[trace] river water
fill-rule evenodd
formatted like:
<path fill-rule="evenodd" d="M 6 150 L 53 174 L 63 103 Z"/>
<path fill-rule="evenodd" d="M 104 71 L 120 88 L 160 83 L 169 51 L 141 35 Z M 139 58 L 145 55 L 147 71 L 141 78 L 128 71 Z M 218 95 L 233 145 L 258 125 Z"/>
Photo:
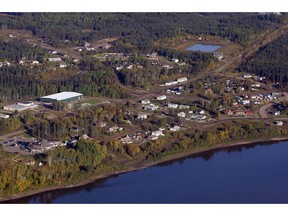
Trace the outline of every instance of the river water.
<path fill-rule="evenodd" d="M 250 145 L 228 148 L 206 152 L 198 155 L 172 161 L 141 170 L 114 176 L 83 186 L 77 188 L 63 189 L 44 193 L 16 200 L 9 202 L 16 203 L 288 203 L 288 141 L 281 141 L 283 142 Z"/>

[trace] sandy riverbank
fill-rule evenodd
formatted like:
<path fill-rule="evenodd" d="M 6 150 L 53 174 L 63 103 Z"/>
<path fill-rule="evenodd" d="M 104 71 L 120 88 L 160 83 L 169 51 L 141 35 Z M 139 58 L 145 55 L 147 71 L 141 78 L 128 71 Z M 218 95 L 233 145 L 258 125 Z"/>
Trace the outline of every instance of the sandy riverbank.
<path fill-rule="evenodd" d="M 210 151 L 229 147 L 238 146 L 248 145 L 252 145 L 270 142 L 273 141 L 281 141 L 288 140 L 288 137 L 274 137 L 276 138 L 264 139 L 258 139 L 246 141 L 241 141 L 233 143 L 221 144 L 216 145 L 212 147 L 198 149 L 185 152 L 169 156 L 162 160 L 154 162 L 146 162 L 148 161 L 140 162 L 135 162 L 135 164 L 133 164 L 127 169 L 104 175 L 95 175 L 77 184 L 69 185 L 62 185 L 44 188 L 42 189 L 21 193 L 13 196 L 9 196 L 1 198 L 0 197 L 0 202 L 8 201 L 7 202 L 8 204 L 10 199 L 11 200 L 17 199 L 49 191 L 83 186 L 87 184 L 91 183 L 97 180 L 109 177 L 115 175 L 119 174 L 138 170 L 153 166 L 159 164 L 179 159 L 198 154 Z"/>

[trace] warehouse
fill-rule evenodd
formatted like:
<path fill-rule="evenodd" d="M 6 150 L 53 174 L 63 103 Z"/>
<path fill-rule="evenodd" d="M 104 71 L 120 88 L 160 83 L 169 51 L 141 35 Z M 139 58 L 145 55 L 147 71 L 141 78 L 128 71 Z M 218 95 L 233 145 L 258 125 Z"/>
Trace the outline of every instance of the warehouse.
<path fill-rule="evenodd" d="M 50 103 L 54 101 L 69 102 L 77 100 L 81 100 L 83 98 L 83 94 L 75 92 L 60 92 L 62 93 L 58 93 L 42 97 L 40 99 L 41 102 L 50 102 Z"/>

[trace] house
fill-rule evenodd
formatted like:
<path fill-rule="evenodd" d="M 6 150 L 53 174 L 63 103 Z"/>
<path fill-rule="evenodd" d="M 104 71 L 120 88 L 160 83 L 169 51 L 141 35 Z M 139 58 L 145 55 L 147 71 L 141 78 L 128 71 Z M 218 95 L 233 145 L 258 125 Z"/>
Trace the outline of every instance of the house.
<path fill-rule="evenodd" d="M 116 132 L 121 129 L 119 127 L 115 125 L 116 126 L 114 126 L 108 129 L 110 130 L 107 130 L 111 133 Z"/>
<path fill-rule="evenodd" d="M 245 106 L 246 105 L 250 105 L 251 101 L 250 103 L 250 100 L 242 100 L 241 103 Z"/>
<path fill-rule="evenodd" d="M 167 82 L 166 81 L 165 86 L 175 85 L 179 82 L 175 81 L 170 81 L 172 82 Z"/>
<path fill-rule="evenodd" d="M 39 61 L 35 60 L 34 61 L 33 60 L 31 64 L 34 65 L 39 64 Z"/>
<path fill-rule="evenodd" d="M 60 63 L 59 66 L 61 68 L 66 68 L 68 66 L 64 63 Z"/>
<path fill-rule="evenodd" d="M 162 66 L 163 68 L 172 69 L 173 69 L 173 66 L 171 66 L 167 64 L 166 64 Z"/>
<path fill-rule="evenodd" d="M 148 137 L 148 140 L 157 140 L 158 138 L 158 136 L 152 135 Z"/>
<path fill-rule="evenodd" d="M 20 60 L 19 63 L 21 65 L 22 65 L 26 62 L 24 60 Z"/>
<path fill-rule="evenodd" d="M 132 68 L 133 70 L 133 65 L 129 65 L 128 67 L 127 65 L 127 69 L 131 70 Z"/>
<path fill-rule="evenodd" d="M 186 114 L 183 112 L 181 112 L 177 114 L 178 117 L 185 118 Z"/>
<path fill-rule="evenodd" d="M 120 139 L 121 143 L 124 144 L 129 144 L 133 143 L 133 142 L 130 136 L 128 135 Z"/>
<path fill-rule="evenodd" d="M 185 66 L 187 64 L 184 62 L 180 63 L 177 64 L 180 66 Z"/>
<path fill-rule="evenodd" d="M 273 115 L 278 116 L 280 115 L 280 111 L 276 111 L 272 113 Z"/>
<path fill-rule="evenodd" d="M 160 107 L 158 106 L 157 106 L 151 103 L 151 104 L 146 105 L 144 106 L 144 110 L 149 110 L 154 111 L 158 109 Z"/>
<path fill-rule="evenodd" d="M 244 74 L 243 77 L 247 79 L 252 77 L 252 75 L 248 74 Z"/>
<path fill-rule="evenodd" d="M 141 120 L 146 119 L 147 119 L 147 114 L 141 113 L 139 115 L 138 113 L 137 119 Z"/>
<path fill-rule="evenodd" d="M 167 96 L 166 95 L 162 95 L 155 98 L 158 100 L 166 100 L 167 98 Z"/>
<path fill-rule="evenodd" d="M 48 58 L 48 61 L 51 62 L 60 62 L 61 60 L 61 58 L 57 57 L 59 58 Z"/>
<path fill-rule="evenodd" d="M 0 118 L 8 119 L 10 116 L 9 115 L 0 113 Z"/>
<path fill-rule="evenodd" d="M 168 108 L 173 108 L 174 109 L 178 108 L 178 104 L 169 103 L 167 104 Z"/>
<path fill-rule="evenodd" d="M 163 136 L 164 136 L 163 132 L 159 130 L 157 131 L 155 131 L 150 134 L 153 136 L 158 136 L 156 137 Z"/>
<path fill-rule="evenodd" d="M 179 105 L 179 109 L 189 109 L 190 107 L 191 106 L 185 105 Z"/>
<path fill-rule="evenodd" d="M 87 140 L 85 139 L 90 139 L 90 138 L 87 134 L 83 134 L 81 137 L 81 139 Z"/>
<path fill-rule="evenodd" d="M 172 62 L 177 63 L 179 62 L 179 59 L 175 58 L 174 59 L 173 57 Z"/>
<path fill-rule="evenodd" d="M 195 111 L 195 113 L 201 115 L 205 114 L 205 112 L 206 111 L 202 110 L 199 109 Z"/>
<path fill-rule="evenodd" d="M 142 100 L 141 103 L 141 104 L 145 105 L 150 104 L 150 100 L 148 99 L 144 99 L 146 100 Z"/>
<path fill-rule="evenodd" d="M 278 126 L 283 126 L 284 122 L 283 124 L 283 121 L 277 121 L 273 123 Z"/>
<path fill-rule="evenodd" d="M 100 122 L 99 125 L 99 127 L 103 128 L 108 124 L 105 122 Z"/>
<path fill-rule="evenodd" d="M 180 126 L 175 126 L 171 128 L 170 127 L 170 131 L 177 132 L 175 131 L 180 131 Z"/>
<path fill-rule="evenodd" d="M 187 78 L 185 77 L 181 77 L 183 78 L 180 78 L 176 81 L 179 83 L 186 82 L 187 80 Z"/>

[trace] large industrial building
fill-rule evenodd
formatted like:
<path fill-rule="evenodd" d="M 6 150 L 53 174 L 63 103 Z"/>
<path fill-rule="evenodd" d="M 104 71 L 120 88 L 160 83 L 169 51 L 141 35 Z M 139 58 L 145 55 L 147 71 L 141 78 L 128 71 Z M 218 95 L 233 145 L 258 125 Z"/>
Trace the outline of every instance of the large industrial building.
<path fill-rule="evenodd" d="M 40 99 L 41 102 L 47 102 L 51 103 L 55 101 L 68 102 L 74 101 L 77 100 L 81 100 L 83 98 L 83 94 L 75 92 L 60 92 L 62 93 L 58 93 L 42 97 Z"/>

